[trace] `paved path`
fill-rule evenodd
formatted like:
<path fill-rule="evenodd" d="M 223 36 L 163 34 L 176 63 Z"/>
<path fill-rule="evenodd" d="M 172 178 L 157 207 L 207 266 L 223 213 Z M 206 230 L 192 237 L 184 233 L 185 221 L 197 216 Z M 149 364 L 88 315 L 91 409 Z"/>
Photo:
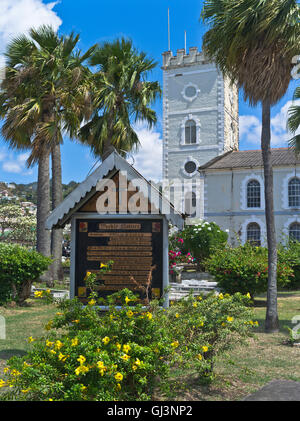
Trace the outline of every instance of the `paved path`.
<path fill-rule="evenodd" d="M 300 382 L 293 381 L 279 380 L 274 380 L 269 383 L 251 395 L 247 396 L 243 401 L 300 401 Z"/>

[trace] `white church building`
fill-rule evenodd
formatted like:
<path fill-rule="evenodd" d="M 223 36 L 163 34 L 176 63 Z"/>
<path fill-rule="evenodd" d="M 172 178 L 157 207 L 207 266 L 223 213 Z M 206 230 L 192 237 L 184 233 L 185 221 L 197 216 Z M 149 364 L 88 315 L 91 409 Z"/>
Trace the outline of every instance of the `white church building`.
<path fill-rule="evenodd" d="M 183 189 L 182 185 L 187 183 L 179 203 L 173 203 L 182 211 L 209 221 L 214 221 L 224 230 L 229 230 L 230 243 L 234 245 L 238 242 L 252 241 L 256 244 L 266 245 L 266 228 L 264 204 L 264 177 L 261 151 L 239 151 L 239 106 L 238 89 L 210 62 L 195 47 L 189 49 L 189 54 L 184 50 L 178 50 L 175 57 L 170 50 L 163 55 L 163 177 L 171 186 L 171 201 L 172 190 Z M 300 240 L 300 156 L 297 157 L 291 148 L 272 149 L 272 157 L 274 173 L 274 204 L 277 238 L 283 241 L 287 236 Z"/>

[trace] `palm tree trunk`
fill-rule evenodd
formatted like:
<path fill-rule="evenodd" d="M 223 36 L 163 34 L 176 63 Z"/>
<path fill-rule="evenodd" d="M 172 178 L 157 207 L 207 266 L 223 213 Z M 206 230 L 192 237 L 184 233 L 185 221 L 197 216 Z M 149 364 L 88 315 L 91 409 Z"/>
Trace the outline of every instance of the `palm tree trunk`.
<path fill-rule="evenodd" d="M 268 333 L 279 332 L 279 324 L 277 308 L 277 248 L 274 213 L 273 184 L 273 173 L 271 151 L 270 142 L 271 144 L 271 107 L 269 102 L 265 101 L 262 105 L 262 131 L 261 144 L 264 168 L 265 190 L 265 210 L 267 233 L 268 255 L 268 280 L 267 303 L 267 307 L 265 323 L 265 331 Z"/>
<path fill-rule="evenodd" d="M 37 251 L 45 256 L 50 257 L 50 232 L 45 229 L 46 220 L 49 214 L 50 208 L 50 192 L 49 169 L 49 154 L 46 150 L 39 159 L 38 172 L 37 200 Z"/>
<path fill-rule="evenodd" d="M 52 147 L 51 153 L 52 159 L 52 210 L 56 208 L 63 200 L 62 183 L 61 155 L 60 147 L 59 143 Z M 63 270 L 61 262 L 62 253 L 63 229 L 53 229 L 51 235 L 51 255 L 54 260 L 51 266 L 51 286 L 49 282 L 49 287 L 53 287 L 55 280 L 63 281 Z"/>

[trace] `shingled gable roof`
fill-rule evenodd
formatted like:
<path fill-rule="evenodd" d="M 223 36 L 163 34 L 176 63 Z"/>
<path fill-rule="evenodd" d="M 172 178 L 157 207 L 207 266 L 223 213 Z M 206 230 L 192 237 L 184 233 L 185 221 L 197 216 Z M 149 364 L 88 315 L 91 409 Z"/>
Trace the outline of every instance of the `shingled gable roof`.
<path fill-rule="evenodd" d="M 199 166 L 199 171 L 212 170 L 230 169 L 241 168 L 246 168 L 263 167 L 262 152 L 261 150 L 249 150 L 245 151 L 230 151 L 224 154 L 213 159 L 200 167 Z M 272 149 L 272 166 L 300 165 L 300 155 L 296 155 L 294 148 L 279 148 L 275 149 Z"/>
<path fill-rule="evenodd" d="M 162 214 L 163 203 L 169 205 L 166 207 L 170 209 L 170 214 L 165 215 L 168 221 L 182 230 L 184 223 L 184 215 L 177 211 L 171 203 L 147 180 L 114 150 L 89 177 L 75 188 L 49 216 L 46 222 L 46 229 L 60 228 L 70 221 L 73 214 L 95 194 L 97 183 L 113 172 L 122 171 L 126 171 L 128 181 L 132 181 L 136 179 L 143 179 L 145 182 L 140 191 L 147 197 L 151 197 L 154 204 L 158 204 L 160 214 Z"/>

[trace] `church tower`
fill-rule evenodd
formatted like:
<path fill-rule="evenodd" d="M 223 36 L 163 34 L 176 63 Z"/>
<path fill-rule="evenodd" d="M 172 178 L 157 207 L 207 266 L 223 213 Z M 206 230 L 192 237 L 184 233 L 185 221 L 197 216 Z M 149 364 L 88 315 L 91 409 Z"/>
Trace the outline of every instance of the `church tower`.
<path fill-rule="evenodd" d="M 217 68 L 215 64 L 205 59 L 204 55 L 198 51 L 197 47 L 189 48 L 189 54 L 183 49 L 177 51 L 177 56 L 173 56 L 171 51 L 163 52 L 163 178 L 168 180 L 179 179 L 194 180 L 200 175 L 197 171 L 199 166 L 218 156 L 232 149 L 237 150 L 239 146 L 238 101 L 238 90 L 236 86 L 232 86 Z"/>

